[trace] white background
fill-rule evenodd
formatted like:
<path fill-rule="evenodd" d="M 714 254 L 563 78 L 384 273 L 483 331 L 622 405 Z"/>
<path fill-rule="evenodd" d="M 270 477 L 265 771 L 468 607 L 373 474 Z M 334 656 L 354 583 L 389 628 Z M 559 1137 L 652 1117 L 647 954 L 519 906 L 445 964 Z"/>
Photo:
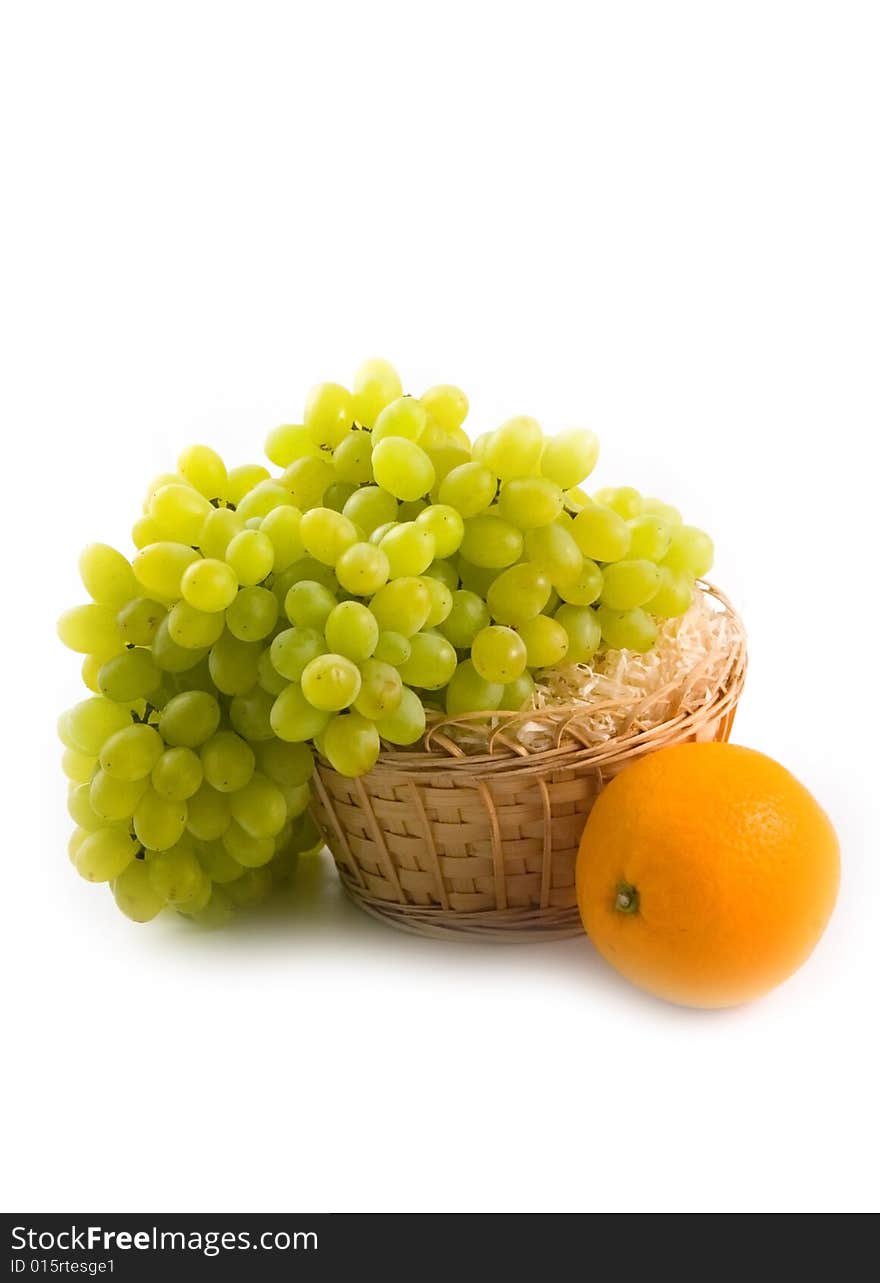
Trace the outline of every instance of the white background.
<path fill-rule="evenodd" d="M 3 1210 L 206 1211 L 353 1210 L 855 1212 L 877 1210 L 878 803 L 877 758 L 878 137 L 878 11 L 872 3 L 390 3 L 29 3 L 5 5 L 2 31 L 3 479 L 3 966 L 5 1001 Z M 350 909 L 326 867 L 296 899 L 217 934 L 197 934 L 175 921 L 137 928 L 71 870 L 55 714 L 78 696 L 78 663 L 54 638 L 54 616 L 79 599 L 77 548 L 93 538 L 126 544 L 146 481 L 191 440 L 209 439 L 234 463 L 259 458 L 265 430 L 297 415 L 310 382 L 347 377 L 367 355 L 388 355 L 414 393 L 439 380 L 463 384 L 479 430 L 516 411 L 595 428 L 604 443 L 596 484 L 629 482 L 669 498 L 717 537 L 717 577 L 747 617 L 753 658 L 734 738 L 776 756 L 816 792 L 840 830 L 845 872 L 837 915 L 814 957 L 795 979 L 756 1005 L 716 1014 L 679 1010 L 639 995 L 600 963 L 587 941 L 498 949 L 407 939 Z"/>

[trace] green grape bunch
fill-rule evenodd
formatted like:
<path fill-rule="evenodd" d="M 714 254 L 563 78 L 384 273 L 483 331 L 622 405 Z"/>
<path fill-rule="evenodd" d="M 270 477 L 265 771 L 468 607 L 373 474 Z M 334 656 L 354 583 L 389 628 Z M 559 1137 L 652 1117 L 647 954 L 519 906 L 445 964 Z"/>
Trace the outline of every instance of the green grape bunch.
<path fill-rule="evenodd" d="M 587 495 L 581 487 L 596 465 L 599 447 L 593 431 L 574 427 L 546 437 L 535 419 L 520 415 L 471 440 L 463 428 L 469 400 L 455 385 L 437 385 L 418 397 L 406 395 L 393 366 L 371 359 L 357 370 L 352 387 L 321 383 L 308 394 L 302 420 L 270 431 L 264 448 L 275 474 L 259 463 L 231 468 L 206 444 L 184 449 L 175 470 L 152 481 L 132 531 L 131 558 L 102 543 L 85 548 L 78 567 L 90 601 L 64 612 L 57 625 L 62 642 L 82 656 L 82 677 L 89 694 L 58 721 L 74 829 L 68 852 L 82 878 L 109 884 L 119 908 L 134 921 L 148 921 L 167 908 L 208 926 L 263 898 L 323 841 L 309 810 L 314 753 L 343 776 L 358 777 L 375 765 L 384 744 L 398 751 L 422 740 L 428 717 L 520 712 L 533 707 L 536 678 L 559 666 L 588 664 L 605 648 L 647 652 L 656 640 L 659 621 L 684 615 L 713 559 L 712 541 L 669 505 L 626 486 Z"/>

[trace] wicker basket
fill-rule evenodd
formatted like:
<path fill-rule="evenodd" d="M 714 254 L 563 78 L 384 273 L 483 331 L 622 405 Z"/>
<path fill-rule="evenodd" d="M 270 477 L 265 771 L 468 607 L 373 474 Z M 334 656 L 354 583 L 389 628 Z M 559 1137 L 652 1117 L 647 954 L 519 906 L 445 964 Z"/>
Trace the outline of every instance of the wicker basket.
<path fill-rule="evenodd" d="M 519 715 L 492 715 L 497 728 L 489 743 L 491 753 L 468 755 L 448 732 L 448 721 L 431 726 L 420 750 L 385 752 L 368 775 L 350 780 L 319 761 L 314 776 L 315 813 L 348 894 L 364 910 L 402 929 L 433 936 L 465 935 L 506 941 L 557 938 L 581 932 L 575 892 L 575 859 L 586 818 L 602 786 L 632 760 L 663 746 L 690 741 L 727 740 L 747 667 L 744 629 L 726 598 L 710 585 L 701 585 L 719 609 L 729 613 L 733 639 L 721 679 L 697 709 L 683 709 L 667 720 L 651 725 L 649 708 L 634 707 L 627 731 L 606 742 L 586 746 L 578 736 L 578 707 L 561 720 L 559 707 L 553 709 L 555 748 L 529 753 L 510 732 Z"/>

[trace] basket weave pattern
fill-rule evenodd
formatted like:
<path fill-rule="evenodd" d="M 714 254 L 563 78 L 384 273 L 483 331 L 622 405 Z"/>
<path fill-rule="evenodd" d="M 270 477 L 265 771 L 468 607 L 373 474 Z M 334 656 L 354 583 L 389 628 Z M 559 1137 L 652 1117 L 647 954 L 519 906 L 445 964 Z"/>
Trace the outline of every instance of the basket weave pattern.
<path fill-rule="evenodd" d="M 734 642 L 723 680 L 708 702 L 695 711 L 684 711 L 660 724 L 640 727 L 636 709 L 630 733 L 587 748 L 577 739 L 577 710 L 562 724 L 556 708 L 557 747 L 531 754 L 510 735 L 493 737 L 491 754 L 467 756 L 439 726 L 426 737 L 424 750 L 384 753 L 368 775 L 350 780 L 319 761 L 313 778 L 316 818 L 333 855 L 345 889 L 361 908 L 405 929 L 431 935 L 464 934 L 504 939 L 566 936 L 581 931 L 575 892 L 575 860 L 585 820 L 601 788 L 626 765 L 644 754 L 673 743 L 728 739 L 746 668 L 745 633 L 723 596 L 708 589 L 735 619 Z"/>

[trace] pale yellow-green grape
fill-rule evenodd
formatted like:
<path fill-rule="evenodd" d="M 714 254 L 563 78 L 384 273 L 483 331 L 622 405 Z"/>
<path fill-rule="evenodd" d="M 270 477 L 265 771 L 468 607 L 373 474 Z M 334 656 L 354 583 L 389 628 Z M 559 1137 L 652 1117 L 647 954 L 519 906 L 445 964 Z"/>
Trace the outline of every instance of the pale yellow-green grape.
<path fill-rule="evenodd" d="M 320 655 L 327 653 L 323 632 L 306 625 L 297 625 L 282 631 L 272 641 L 269 652 L 273 668 L 285 680 L 282 691 L 288 682 L 298 682 L 307 664 Z"/>
<path fill-rule="evenodd" d="M 203 780 L 203 770 L 200 758 L 190 747 L 175 746 L 165 750 L 152 769 L 150 781 L 155 792 L 165 799 L 173 801 L 184 801 L 193 796 L 201 787 Z"/>
<path fill-rule="evenodd" d="M 428 690 L 438 690 L 447 684 L 456 668 L 457 658 L 455 650 L 449 641 L 439 633 L 418 633 L 410 639 L 411 651 L 409 660 L 400 668 L 400 675 L 406 684 Z"/>
<path fill-rule="evenodd" d="M 116 623 L 116 610 L 109 606 L 90 603 L 68 609 L 59 617 L 57 629 L 60 640 L 70 649 L 83 654 L 96 654 L 107 658 L 123 649 L 124 645 Z"/>
<path fill-rule="evenodd" d="M 271 657 L 271 649 L 267 648 L 261 652 L 257 666 L 257 675 L 258 687 L 264 692 L 271 696 L 272 700 L 286 688 L 289 679 L 283 677 L 273 665 Z"/>
<path fill-rule="evenodd" d="M 337 712 L 350 706 L 358 696 L 361 680 L 357 666 L 353 661 L 338 653 L 330 653 L 316 657 L 306 665 L 301 678 L 301 691 L 312 707 L 324 712 Z"/>
<path fill-rule="evenodd" d="M 448 433 L 461 428 L 467 416 L 469 406 L 466 394 L 455 385 L 437 385 L 430 388 L 418 399 L 433 419 Z"/>
<path fill-rule="evenodd" d="M 320 446 L 335 447 L 342 441 L 351 428 L 355 416 L 352 394 L 338 383 L 326 382 L 314 386 L 309 392 L 304 412 L 304 423 L 314 443 Z"/>
<path fill-rule="evenodd" d="M 547 526 L 527 531 L 525 535 L 525 555 L 535 564 L 545 571 L 554 585 L 561 583 L 574 584 L 583 572 L 584 558 L 570 530 L 570 525 L 563 525 L 555 522 Z"/>
<path fill-rule="evenodd" d="M 681 513 L 677 508 L 653 497 L 642 498 L 641 505 L 641 510 L 644 515 L 656 516 L 667 525 L 672 526 L 680 525 L 682 521 Z"/>
<path fill-rule="evenodd" d="M 396 668 L 387 663 L 368 658 L 360 665 L 361 679 L 361 688 L 354 705 L 355 710 L 370 720 L 377 721 L 394 713 L 400 705 L 403 687 L 402 680 Z"/>
<path fill-rule="evenodd" d="M 255 771 L 248 783 L 230 796 L 230 807 L 233 818 L 250 836 L 258 838 L 273 837 L 282 829 L 287 817 L 287 810 L 284 795 L 275 783 L 259 771 Z"/>
<path fill-rule="evenodd" d="M 526 670 L 515 680 L 504 685 L 502 698 L 498 707 L 503 710 L 518 712 L 526 708 L 532 708 L 535 689 L 535 683 L 530 673 Z"/>
<path fill-rule="evenodd" d="M 631 536 L 628 557 L 635 559 L 646 559 L 656 562 L 661 561 L 668 551 L 671 543 L 672 529 L 669 524 L 654 514 L 644 514 L 628 520 Z"/>
<path fill-rule="evenodd" d="M 693 577 L 685 571 L 676 571 L 662 564 L 659 568 L 659 585 L 655 594 L 645 605 L 646 609 L 651 615 L 663 618 L 674 618 L 683 615 L 689 608 L 693 600 L 694 586 Z"/>
<path fill-rule="evenodd" d="M 596 612 L 601 627 L 603 640 L 610 649 L 628 649 L 641 653 L 649 651 L 656 640 L 657 628 L 654 620 L 642 607 L 624 611 L 616 611 L 606 606 L 600 606 Z"/>
<path fill-rule="evenodd" d="M 116 617 L 117 629 L 125 645 L 149 646 L 154 639 L 159 626 L 167 612 L 163 605 L 151 599 L 136 595 L 121 608 Z"/>
<path fill-rule="evenodd" d="M 200 690 L 190 690 L 178 694 L 169 700 L 161 712 L 158 725 L 161 736 L 169 746 L 195 748 L 212 736 L 218 728 L 220 720 L 220 708 L 215 696 Z"/>
<path fill-rule="evenodd" d="M 567 661 L 573 663 L 587 663 L 593 658 L 601 642 L 601 628 L 595 611 L 588 606 L 564 604 L 555 612 L 554 618 L 566 631 L 568 639 Z"/>
<path fill-rule="evenodd" d="M 471 659 L 478 674 L 487 682 L 505 684 L 516 679 L 525 670 L 527 659 L 526 647 L 519 634 L 512 629 L 504 626 L 492 625 L 481 630 L 474 639 L 471 650 Z"/>
<path fill-rule="evenodd" d="M 133 819 L 133 826 L 138 841 L 146 848 L 157 851 L 166 850 L 174 845 L 181 837 L 186 827 L 187 807 L 185 801 L 172 801 L 159 795 L 152 787 L 148 787 L 135 808 Z"/>
<path fill-rule="evenodd" d="M 292 624 L 314 628 L 322 632 L 330 613 L 337 603 L 334 594 L 322 584 L 310 579 L 303 579 L 291 586 L 285 598 L 285 613 Z"/>
<path fill-rule="evenodd" d="M 530 475 L 539 462 L 543 445 L 543 434 L 536 420 L 527 416 L 518 416 L 507 421 L 491 433 L 485 445 L 484 461 L 494 474 L 503 481 Z"/>
<path fill-rule="evenodd" d="M 442 583 L 452 592 L 456 591 L 459 586 L 459 579 L 457 567 L 452 561 L 442 559 L 433 561 L 425 572 L 423 577 L 429 577 L 437 579 Z"/>
<path fill-rule="evenodd" d="M 545 615 L 541 614 L 523 624 L 520 629 L 520 636 L 525 645 L 527 654 L 527 664 L 529 668 L 546 668 L 558 663 L 566 657 L 569 645 L 568 635 L 563 625 L 556 620 Z"/>
<path fill-rule="evenodd" d="M 415 500 L 401 502 L 398 511 L 398 522 L 414 522 L 419 515 L 426 510 L 429 505 L 429 500 L 423 497 Z"/>
<path fill-rule="evenodd" d="M 501 683 L 488 681 L 479 674 L 471 660 L 466 660 L 459 665 L 449 681 L 445 694 L 445 705 L 447 713 L 454 715 L 485 710 L 493 710 L 500 707 L 505 688 Z"/>
<path fill-rule="evenodd" d="M 227 548 L 233 537 L 244 529 L 244 520 L 232 508 L 212 508 L 203 525 L 197 542 L 204 558 L 223 561 Z"/>
<path fill-rule="evenodd" d="M 354 601 L 345 601 L 334 607 L 327 619 L 325 626 L 325 638 L 328 649 L 359 663 L 369 658 L 373 653 L 378 640 L 379 628 L 374 615 L 365 605 Z"/>
<path fill-rule="evenodd" d="M 200 841 L 208 842 L 218 840 L 228 827 L 231 819 L 228 799 L 225 794 L 216 790 L 207 783 L 203 783 L 199 790 L 187 802 L 187 827 L 189 832 Z"/>
<path fill-rule="evenodd" d="M 310 747 L 303 743 L 286 743 L 276 739 L 259 744 L 256 749 L 257 759 L 260 770 L 277 784 L 284 786 L 295 786 L 307 784 L 313 774 L 314 760 Z"/>
<path fill-rule="evenodd" d="M 405 686 L 401 693 L 401 700 L 395 712 L 377 722 L 375 727 L 382 739 L 399 746 L 408 746 L 418 741 L 424 735 L 426 720 L 424 707 L 421 700 L 413 690 Z"/>
<path fill-rule="evenodd" d="M 177 674 L 187 672 L 201 662 L 207 652 L 204 648 L 184 648 L 174 641 L 170 634 L 169 621 L 167 616 L 161 621 L 151 648 L 155 662 L 164 672 Z"/>
<path fill-rule="evenodd" d="M 267 577 L 273 568 L 274 552 L 270 538 L 260 530 L 246 529 L 234 537 L 227 548 L 225 560 L 235 573 L 240 585 L 249 586 L 257 584 Z"/>
<path fill-rule="evenodd" d="M 627 556 L 631 540 L 631 532 L 626 520 L 611 508 L 596 504 L 586 508 L 577 514 L 571 527 L 571 532 L 583 555 L 599 562 L 615 562 Z"/>
<path fill-rule="evenodd" d="M 254 837 L 233 820 L 222 836 L 221 841 L 226 851 L 240 864 L 250 869 L 256 869 L 268 864 L 275 852 L 274 842 L 271 837 Z M 229 885 L 234 888 L 236 882 Z"/>
<path fill-rule="evenodd" d="M 542 477 L 526 477 L 507 480 L 501 488 L 498 503 L 499 515 L 520 529 L 527 530 L 549 525 L 557 519 L 563 510 L 563 495 L 561 489 L 552 482 Z"/>
<path fill-rule="evenodd" d="M 461 556 L 458 559 L 458 570 L 462 587 L 485 599 L 492 582 L 498 577 L 501 568 L 475 566 Z"/>
<path fill-rule="evenodd" d="M 195 444 L 184 449 L 177 461 L 178 472 L 186 481 L 208 500 L 225 500 L 227 490 L 227 469 L 221 457 L 210 446 Z"/>
<path fill-rule="evenodd" d="M 308 427 L 303 424 L 283 424 L 269 432 L 263 449 L 271 462 L 282 469 L 286 468 L 297 459 L 306 456 L 314 456 L 318 454 L 319 447 L 315 444 Z"/>
<path fill-rule="evenodd" d="M 430 533 L 434 541 L 436 559 L 446 559 L 459 550 L 464 534 L 464 521 L 459 512 L 449 504 L 432 504 L 424 509 L 415 519 L 415 524 Z"/>
<path fill-rule="evenodd" d="M 445 620 L 440 625 L 440 630 L 454 646 L 460 649 L 466 649 L 471 646 L 476 635 L 490 624 L 490 616 L 488 608 L 482 598 L 475 593 L 464 588 L 453 592 L 451 609 Z"/>
<path fill-rule="evenodd" d="M 378 661 L 400 668 L 409 659 L 411 652 L 411 646 L 408 638 L 402 634 L 392 630 L 386 630 L 380 632 L 373 658 Z"/>
<path fill-rule="evenodd" d="M 323 455 L 318 457 L 306 457 L 298 459 L 286 469 L 281 478 L 281 483 L 291 494 L 295 505 L 303 512 L 320 504 L 326 491 L 335 479 L 335 473 L 331 463 Z"/>
<path fill-rule="evenodd" d="M 211 677 L 218 690 L 227 695 L 242 695 L 247 693 L 257 684 L 257 667 L 261 650 L 260 643 L 243 642 L 227 631 L 218 640 L 211 649 L 209 656 L 209 669 Z"/>
<path fill-rule="evenodd" d="M 291 586 L 302 581 L 316 582 L 335 595 L 338 588 L 333 569 L 308 556 L 303 556 L 278 575 L 273 575 L 271 586 L 282 605 Z"/>
<path fill-rule="evenodd" d="M 237 507 L 237 513 L 240 519 L 246 523 L 256 517 L 263 518 L 278 507 L 295 507 L 291 493 L 274 479 L 261 482 L 243 497 Z"/>
<path fill-rule="evenodd" d="M 317 709 L 306 699 L 299 684 L 292 682 L 274 701 L 271 716 L 272 728 L 279 739 L 291 742 L 304 742 L 319 736 L 329 721 L 330 714 Z"/>
<path fill-rule="evenodd" d="M 669 548 L 663 559 L 663 564 L 673 570 L 686 572 L 696 578 L 704 577 L 711 568 L 714 560 L 714 547 L 711 538 L 700 529 L 687 525 L 673 526 Z"/>
<path fill-rule="evenodd" d="M 428 589 L 431 597 L 431 606 L 425 626 L 427 628 L 435 628 L 442 624 L 448 616 L 452 608 L 453 602 L 452 592 L 445 583 L 426 574 L 422 577 L 422 581 Z"/>
<path fill-rule="evenodd" d="M 353 382 L 354 404 L 354 418 L 366 428 L 372 428 L 382 410 L 392 402 L 401 397 L 403 391 L 399 375 L 390 363 L 382 359 L 374 358 L 363 362 L 355 373 Z"/>
<path fill-rule="evenodd" d="M 603 578 L 603 585 L 600 599 L 602 604 L 614 610 L 627 610 L 644 605 L 655 595 L 660 583 L 659 569 L 653 562 L 646 559 L 636 560 L 627 559 L 605 567 Z"/>
<path fill-rule="evenodd" d="M 570 513 L 575 514 L 587 507 L 593 506 L 593 500 L 583 490 L 578 487 L 573 487 L 565 490 L 565 507 Z"/>
<path fill-rule="evenodd" d="M 101 694 L 115 702 L 130 704 L 151 694 L 160 684 L 162 675 L 149 649 L 137 647 L 126 650 L 103 663 L 98 671 L 98 687 Z"/>
<path fill-rule="evenodd" d="M 188 605 L 198 611 L 206 613 L 223 612 L 235 598 L 238 591 L 238 582 L 235 572 L 226 562 L 213 558 L 197 559 L 183 573 L 180 586 L 181 595 Z"/>
<path fill-rule="evenodd" d="M 328 725 L 322 737 L 322 752 L 335 770 L 344 776 L 353 777 L 364 774 L 374 765 L 379 755 L 381 745 L 378 732 L 374 723 L 356 712 L 336 716 Z"/>
<path fill-rule="evenodd" d="M 195 544 L 200 536 L 203 525 L 211 509 L 210 501 L 189 485 L 179 483 L 165 486 L 156 491 L 152 499 L 149 514 L 155 522 L 165 539 L 187 544 Z"/>
<path fill-rule="evenodd" d="M 388 559 L 390 579 L 395 579 L 405 576 L 419 576 L 431 565 L 435 555 L 435 541 L 432 532 L 413 521 L 396 524 L 382 537 L 379 547 Z"/>
<path fill-rule="evenodd" d="M 429 458 L 433 466 L 435 474 L 434 486 L 455 468 L 471 461 L 470 443 L 465 433 L 460 430 L 453 432 L 445 432 L 435 421 L 430 420 L 418 444 Z"/>
<path fill-rule="evenodd" d="M 376 485 L 370 485 L 357 490 L 344 504 L 343 513 L 368 535 L 378 527 L 397 520 L 398 512 L 398 502 L 389 492 Z"/>
<path fill-rule="evenodd" d="M 145 862 L 150 882 L 155 891 L 162 899 L 171 904 L 186 903 L 196 898 L 201 892 L 206 875 L 201 866 L 191 839 L 184 836 L 178 843 L 150 855 Z"/>
<path fill-rule="evenodd" d="M 369 542 L 375 546 L 379 546 L 382 540 L 389 531 L 395 528 L 398 523 L 395 521 L 382 524 L 374 529 L 369 536 Z"/>
<path fill-rule="evenodd" d="M 106 661 L 103 656 L 87 655 L 82 658 L 81 674 L 84 685 L 91 691 L 97 694 L 101 693 L 98 679 L 100 670 Z"/>
<path fill-rule="evenodd" d="M 135 521 L 132 527 L 131 536 L 135 548 L 139 550 L 153 543 L 160 541 L 162 537 L 158 527 L 151 517 L 146 514 Z"/>
<path fill-rule="evenodd" d="M 544 570 L 530 562 L 522 562 L 503 571 L 492 583 L 487 593 L 487 603 L 493 619 L 499 624 L 516 625 L 540 613 L 549 601 L 552 583 Z"/>
<path fill-rule="evenodd" d="M 79 827 L 90 832 L 98 830 L 107 824 L 107 820 L 95 811 L 91 803 L 90 786 L 89 782 L 77 785 L 71 785 L 68 791 L 67 804 L 68 814 Z"/>
<path fill-rule="evenodd" d="M 462 558 L 474 565 L 483 568 L 503 568 L 511 565 L 519 559 L 522 554 L 524 545 L 523 536 L 519 529 L 493 512 L 487 512 L 466 520 L 464 535 L 460 549 Z"/>
<path fill-rule="evenodd" d="M 284 798 L 287 817 L 285 828 L 288 822 L 297 818 L 307 810 L 311 800 L 311 789 L 309 784 L 305 783 L 294 785 L 282 781 L 278 786 Z M 283 841 L 284 833 L 284 828 L 276 836 L 276 850 L 280 849 L 277 844 L 280 837 Z"/>
<path fill-rule="evenodd" d="M 272 878 L 270 870 L 260 867 L 248 869 L 244 875 L 225 888 L 226 895 L 235 907 L 240 908 L 249 907 L 258 903 L 270 893 L 272 886 Z"/>
<path fill-rule="evenodd" d="M 202 869 L 213 882 L 223 885 L 234 881 L 244 873 L 244 867 L 227 852 L 220 840 L 215 840 L 200 845 L 197 856 Z"/>
<path fill-rule="evenodd" d="M 90 781 L 97 765 L 97 758 L 93 755 L 80 753 L 77 749 L 65 748 L 61 762 L 63 772 L 68 780 L 77 784 L 86 783 Z"/>
<path fill-rule="evenodd" d="M 435 482 L 435 467 L 427 453 L 418 444 L 405 438 L 388 436 L 374 446 L 372 458 L 374 476 L 378 485 L 400 500 L 411 501 L 428 494 Z"/>
<path fill-rule="evenodd" d="M 303 514 L 300 525 L 300 536 L 307 553 L 325 565 L 334 566 L 341 555 L 358 540 L 357 530 L 353 522 L 341 513 L 325 507 L 315 507 Z"/>
<path fill-rule="evenodd" d="M 80 702 L 61 715 L 58 724 L 58 734 L 64 746 L 86 755 L 97 757 L 107 739 L 116 732 L 131 725 L 131 716 L 127 709 L 100 696 L 95 696 Z"/>
<path fill-rule="evenodd" d="M 140 923 L 148 922 L 155 918 L 165 906 L 164 898 L 155 890 L 150 881 L 146 861 L 135 859 L 112 881 L 112 890 L 115 901 L 120 910 L 131 920 Z"/>
<path fill-rule="evenodd" d="M 274 629 L 278 618 L 279 606 L 274 594 L 267 588 L 252 586 L 240 589 L 235 599 L 228 607 L 226 613 L 226 625 L 233 636 L 242 641 L 258 641 L 268 636 Z"/>
<path fill-rule="evenodd" d="M 340 586 L 346 591 L 358 596 L 370 596 L 376 592 L 387 582 L 390 572 L 390 562 L 384 550 L 367 542 L 356 542 L 342 554 L 336 564 L 335 570 Z"/>
<path fill-rule="evenodd" d="M 430 613 L 432 602 L 430 592 L 420 578 L 404 577 L 393 581 L 382 587 L 371 599 L 370 606 L 381 631 L 394 631 L 410 638 L 424 626 Z"/>
<path fill-rule="evenodd" d="M 147 594 L 169 602 L 179 597 L 182 577 L 186 569 L 200 559 L 198 551 L 186 544 L 167 540 L 148 545 L 136 554 L 132 564 L 133 571 L 138 581 Z"/>
<path fill-rule="evenodd" d="M 96 829 L 84 839 L 77 850 L 74 862 L 77 870 L 84 879 L 94 882 L 107 882 L 118 877 L 134 858 L 138 848 L 137 844 L 130 836 L 127 829 L 118 825 Z"/>
<path fill-rule="evenodd" d="M 325 492 L 323 499 L 323 506 L 341 514 L 346 502 L 357 489 L 356 484 L 338 481 L 331 484 Z"/>
<path fill-rule="evenodd" d="M 243 787 L 251 778 L 255 765 L 254 751 L 240 736 L 230 731 L 218 731 L 201 748 L 201 759 L 205 781 L 213 788 L 222 793 L 233 792 Z"/>
<path fill-rule="evenodd" d="M 246 494 L 262 481 L 270 479 L 270 472 L 261 464 L 243 464 L 229 470 L 227 480 L 227 503 L 236 506 Z"/>
<path fill-rule="evenodd" d="M 292 505 L 274 508 L 261 520 L 260 531 L 269 538 L 274 550 L 273 571 L 277 574 L 290 566 L 305 555 L 305 551 L 300 534 L 300 526 L 302 515 L 299 509 Z"/>
<path fill-rule="evenodd" d="M 592 473 L 599 457 L 599 442 L 596 434 L 587 429 L 571 428 L 547 439 L 544 444 L 540 464 L 542 475 L 565 490 L 576 487 Z"/>
<path fill-rule="evenodd" d="M 372 440 L 374 444 L 387 437 L 395 437 L 418 441 L 426 427 L 428 416 L 424 406 L 417 400 L 411 397 L 399 397 L 385 407 L 377 417 L 372 433 Z"/>
<path fill-rule="evenodd" d="M 168 485 L 177 485 L 182 483 L 179 474 L 167 472 L 158 475 L 152 479 L 147 488 L 143 503 L 143 511 L 145 514 L 149 513 L 152 502 L 155 495 L 160 489 Z"/>
<path fill-rule="evenodd" d="M 593 497 L 596 504 L 610 508 L 623 518 L 630 519 L 640 514 L 642 510 L 642 498 L 639 492 L 632 487 L 606 487 L 596 493 Z"/>
<path fill-rule="evenodd" d="M 464 519 L 473 517 L 484 511 L 493 503 L 497 492 L 497 481 L 491 470 L 479 461 L 471 461 L 459 465 L 448 472 L 441 482 L 438 491 L 439 503 L 457 510 Z"/>
<path fill-rule="evenodd" d="M 271 738 L 274 734 L 270 719 L 275 697 L 258 686 L 245 695 L 234 696 L 229 707 L 229 721 L 236 732 L 251 743 Z"/>
<path fill-rule="evenodd" d="M 154 727 L 144 724 L 131 723 L 105 740 L 100 752 L 100 764 L 102 769 L 113 778 L 125 781 L 138 781 L 148 776 L 164 749 L 162 737 Z"/>
<path fill-rule="evenodd" d="M 580 574 L 574 581 L 562 580 L 556 580 L 554 585 L 559 596 L 566 603 L 577 605 L 588 605 L 598 600 L 602 589 L 603 579 L 602 571 L 591 559 L 584 558 Z"/>
<path fill-rule="evenodd" d="M 225 626 L 225 615 L 219 612 L 209 613 L 196 609 L 185 600 L 179 600 L 167 616 L 167 627 L 170 638 L 179 647 L 189 650 L 203 650 L 213 645 L 223 633 Z"/>
<path fill-rule="evenodd" d="M 355 429 L 348 432 L 336 446 L 333 452 L 333 464 L 336 476 L 339 481 L 356 485 L 366 484 L 372 480 L 372 470 L 371 459 L 374 437 L 367 431 Z"/>
<path fill-rule="evenodd" d="M 85 588 L 94 602 L 118 610 L 140 591 L 129 562 L 120 552 L 106 544 L 92 543 L 85 548 L 79 557 L 79 573 Z"/>

